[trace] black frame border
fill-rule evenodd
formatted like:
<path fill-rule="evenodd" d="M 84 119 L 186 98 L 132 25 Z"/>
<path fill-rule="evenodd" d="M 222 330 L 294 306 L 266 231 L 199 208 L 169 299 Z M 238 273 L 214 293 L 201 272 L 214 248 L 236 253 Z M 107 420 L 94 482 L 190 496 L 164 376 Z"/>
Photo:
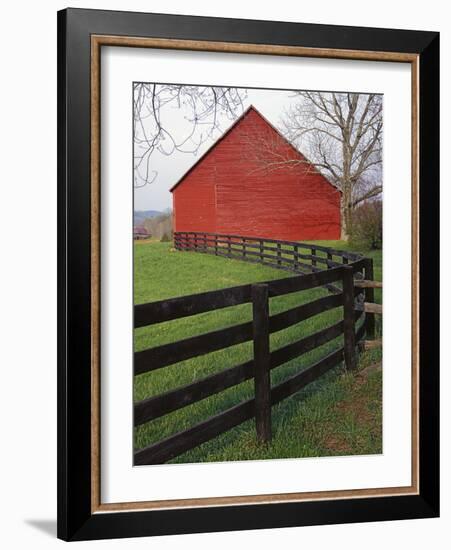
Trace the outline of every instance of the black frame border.
<path fill-rule="evenodd" d="M 438 517 L 439 513 L 439 126 L 439 33 L 432 32 L 336 26 L 80 9 L 58 11 L 58 537 L 65 540 L 78 540 L 287 527 L 294 526 Z M 420 386 L 419 449 L 420 495 L 344 499 L 321 501 L 278 503 L 91 514 L 91 439 L 86 435 L 91 433 L 91 316 L 90 135 L 90 43 L 92 34 L 227 42 L 419 54 L 419 258 L 420 262 L 419 291 Z"/>

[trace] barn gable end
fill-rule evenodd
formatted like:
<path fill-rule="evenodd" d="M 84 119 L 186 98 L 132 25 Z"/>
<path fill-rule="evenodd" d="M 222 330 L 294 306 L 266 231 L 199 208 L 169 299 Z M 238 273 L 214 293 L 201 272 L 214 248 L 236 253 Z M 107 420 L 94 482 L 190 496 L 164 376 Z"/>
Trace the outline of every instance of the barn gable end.
<path fill-rule="evenodd" d="M 340 192 L 254 108 L 250 107 L 190 169 L 171 190 L 173 197 L 175 231 L 199 231 L 217 233 L 232 233 L 260 237 L 294 240 L 323 239 L 339 239 L 341 230 L 340 217 Z M 275 166 L 278 159 L 283 159 L 283 164 Z"/>

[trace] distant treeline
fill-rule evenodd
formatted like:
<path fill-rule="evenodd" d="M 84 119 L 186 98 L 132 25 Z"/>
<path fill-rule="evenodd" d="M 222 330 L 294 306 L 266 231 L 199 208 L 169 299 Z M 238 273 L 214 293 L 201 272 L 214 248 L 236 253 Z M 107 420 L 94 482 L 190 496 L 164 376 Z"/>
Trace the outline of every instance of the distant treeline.
<path fill-rule="evenodd" d="M 173 232 L 172 225 L 172 211 L 168 211 L 144 220 L 142 225 L 145 227 L 152 237 L 164 241 L 168 241 L 172 239 Z"/>

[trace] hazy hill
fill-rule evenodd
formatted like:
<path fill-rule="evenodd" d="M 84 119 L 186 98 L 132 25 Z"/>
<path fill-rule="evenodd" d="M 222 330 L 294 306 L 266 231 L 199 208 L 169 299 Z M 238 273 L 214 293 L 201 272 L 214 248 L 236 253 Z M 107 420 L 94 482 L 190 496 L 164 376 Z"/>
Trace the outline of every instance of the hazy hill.
<path fill-rule="evenodd" d="M 162 213 L 161 211 L 153 210 L 143 210 L 141 211 L 134 211 L 134 226 L 137 226 L 142 224 L 145 219 L 150 218 L 156 217 Z"/>

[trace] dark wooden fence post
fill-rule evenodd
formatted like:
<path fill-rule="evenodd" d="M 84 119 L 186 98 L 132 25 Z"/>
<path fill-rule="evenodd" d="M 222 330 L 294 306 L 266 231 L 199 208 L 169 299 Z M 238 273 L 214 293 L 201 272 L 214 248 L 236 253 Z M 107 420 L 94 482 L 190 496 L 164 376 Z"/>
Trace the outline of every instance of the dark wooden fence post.
<path fill-rule="evenodd" d="M 230 258 L 231 254 L 231 238 L 229 234 L 228 239 L 228 255 Z"/>
<path fill-rule="evenodd" d="M 365 322 L 366 338 L 374 338 L 375 334 L 375 318 L 374 313 L 365 312 Z M 372 258 L 365 258 L 365 279 L 373 282 L 374 278 L 373 262 Z M 365 288 L 365 302 L 374 303 L 374 288 Z"/>
<path fill-rule="evenodd" d="M 299 246 L 295 245 L 293 247 L 294 269 L 295 273 L 298 269 L 298 247 Z"/>
<path fill-rule="evenodd" d="M 350 266 L 345 266 L 343 274 L 343 291 L 344 327 L 344 353 L 345 365 L 348 370 L 355 370 L 357 366 L 355 344 L 355 319 L 354 296 L 354 291 L 353 268 Z"/>
<path fill-rule="evenodd" d="M 281 243 L 277 243 L 277 265 L 279 265 L 280 266 L 282 262 L 281 261 Z"/>
<path fill-rule="evenodd" d="M 215 251 L 215 255 L 218 255 L 218 237 L 216 233 L 214 236 L 214 243 Z"/>
<path fill-rule="evenodd" d="M 263 253 L 263 242 L 264 241 L 260 240 L 260 259 L 262 263 L 264 262 Z"/>
<path fill-rule="evenodd" d="M 259 442 L 265 443 L 271 441 L 271 403 L 270 370 L 269 331 L 269 317 L 268 284 L 253 284 L 252 288 L 253 322 L 254 373 L 255 393 L 255 411 L 257 438 Z"/>
<path fill-rule="evenodd" d="M 332 255 L 333 254 L 327 253 L 327 256 L 328 262 L 331 262 L 333 258 Z M 327 263 L 327 268 L 329 269 L 333 266 L 329 263 Z"/>
<path fill-rule="evenodd" d="M 314 267 L 318 264 L 317 263 L 316 259 L 312 258 L 312 267 Z M 316 256 L 316 249 L 314 248 L 312 248 L 311 251 L 312 256 Z"/>
<path fill-rule="evenodd" d="M 247 257 L 246 256 L 246 240 L 243 236 L 242 243 L 242 250 L 243 258 Z"/>

